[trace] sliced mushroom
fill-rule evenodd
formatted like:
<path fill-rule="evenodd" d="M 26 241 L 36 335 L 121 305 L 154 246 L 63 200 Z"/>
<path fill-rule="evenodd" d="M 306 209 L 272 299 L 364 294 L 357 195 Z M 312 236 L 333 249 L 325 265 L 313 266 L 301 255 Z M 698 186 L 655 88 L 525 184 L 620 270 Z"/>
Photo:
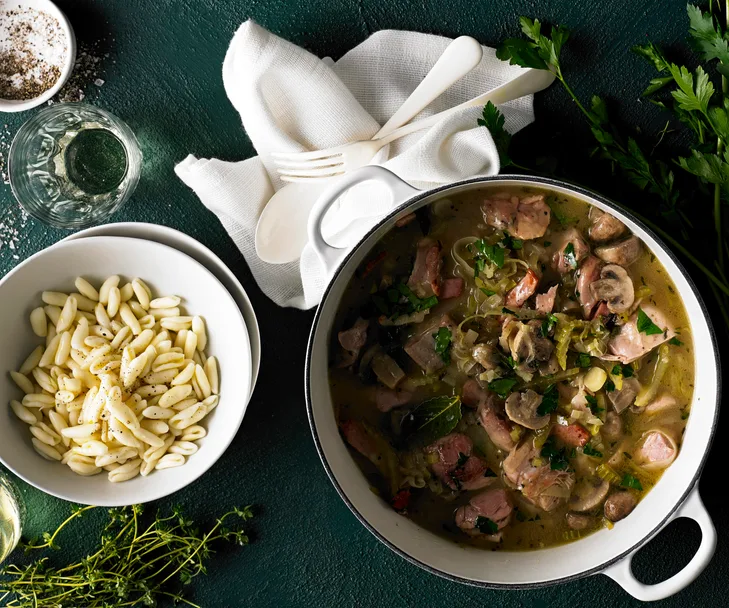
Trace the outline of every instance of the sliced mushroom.
<path fill-rule="evenodd" d="M 596 207 L 591 207 L 589 214 L 589 218 L 592 222 L 588 232 L 590 239 L 596 243 L 606 243 L 614 240 L 624 235 L 628 228 L 620 220 L 608 213 L 604 212 Z"/>
<path fill-rule="evenodd" d="M 569 527 L 574 530 L 584 530 L 592 526 L 595 522 L 595 518 L 587 515 L 575 513 L 568 512 L 566 515 L 566 520 Z"/>
<path fill-rule="evenodd" d="M 627 266 L 636 261 L 640 254 L 642 249 L 642 241 L 633 235 L 626 239 L 612 244 L 599 247 L 595 249 L 595 254 L 604 261 L 610 264 L 617 264 L 621 266 Z"/>
<path fill-rule="evenodd" d="M 542 428 L 548 424 L 550 420 L 550 414 L 539 415 L 537 410 L 542 401 L 542 396 L 530 389 L 520 393 L 512 393 L 507 399 L 505 405 L 505 409 L 508 416 L 513 422 L 530 429 L 538 429 Z"/>
<path fill-rule="evenodd" d="M 632 512 L 637 503 L 636 497 L 631 493 L 627 491 L 619 491 L 608 497 L 604 505 L 604 514 L 607 519 L 613 522 L 616 522 L 626 517 Z"/>
<path fill-rule="evenodd" d="M 629 378 L 624 378 L 622 389 L 613 391 L 608 393 L 608 397 L 617 413 L 619 414 L 633 403 L 641 387 L 640 382 L 634 377 Z"/>
<path fill-rule="evenodd" d="M 589 511 L 596 508 L 605 500 L 610 488 L 609 482 L 598 477 L 591 477 L 593 478 L 584 479 L 575 485 L 569 500 L 568 506 L 573 511 L 582 512 Z"/>
<path fill-rule="evenodd" d="M 606 415 L 606 419 L 600 430 L 603 438 L 610 442 L 617 441 L 622 436 L 623 430 L 623 423 L 620 415 L 610 410 Z"/>
<path fill-rule="evenodd" d="M 674 439 L 666 432 L 659 429 L 646 431 L 639 441 L 633 455 L 633 461 L 644 469 L 650 471 L 664 469 L 671 465 L 677 456 L 678 451 L 678 447 Z"/>
<path fill-rule="evenodd" d="M 478 363 L 487 371 L 496 369 L 500 363 L 500 358 L 497 350 L 495 346 L 487 344 L 476 344 L 472 350 L 472 358 Z"/>
<path fill-rule="evenodd" d="M 602 268 L 600 275 L 600 279 L 590 284 L 590 289 L 595 299 L 605 301 L 610 312 L 615 313 L 627 312 L 633 304 L 635 299 L 633 282 L 623 267 L 615 264 L 608 264 Z"/>

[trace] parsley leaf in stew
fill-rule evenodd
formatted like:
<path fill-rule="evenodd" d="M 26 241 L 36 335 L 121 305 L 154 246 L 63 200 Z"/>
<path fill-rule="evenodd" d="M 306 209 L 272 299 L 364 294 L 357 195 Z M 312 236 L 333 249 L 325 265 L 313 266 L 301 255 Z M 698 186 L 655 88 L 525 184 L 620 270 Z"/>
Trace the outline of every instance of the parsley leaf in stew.
<path fill-rule="evenodd" d="M 596 397 L 587 394 L 585 398 L 591 411 L 595 415 L 597 415 L 603 411 L 603 408 L 599 407 L 598 402 Z"/>
<path fill-rule="evenodd" d="M 540 455 L 550 461 L 550 468 L 553 470 L 567 470 L 569 463 L 567 457 L 567 451 L 563 448 L 561 449 L 556 446 L 554 438 L 550 436 L 543 445 Z"/>
<path fill-rule="evenodd" d="M 612 392 L 616 389 L 614 382 L 610 379 L 608 379 L 605 383 L 604 388 L 606 392 Z"/>
<path fill-rule="evenodd" d="M 661 334 L 665 331 L 657 326 L 641 308 L 638 308 L 637 327 L 638 331 L 647 335 L 656 335 Z"/>
<path fill-rule="evenodd" d="M 482 516 L 478 516 L 475 522 L 475 526 L 482 534 L 486 534 L 490 535 L 498 532 L 498 527 L 496 523 L 490 519 L 486 517 Z"/>
<path fill-rule="evenodd" d="M 602 458 L 603 456 L 602 452 L 601 452 L 596 449 L 588 442 L 583 448 L 583 453 L 588 456 L 591 456 L 597 458 Z"/>
<path fill-rule="evenodd" d="M 553 314 L 549 314 L 542 323 L 540 330 L 542 337 L 546 338 L 553 329 L 558 322 L 558 318 Z"/>
<path fill-rule="evenodd" d="M 541 402 L 537 409 L 537 413 L 539 416 L 543 416 L 556 410 L 558 406 L 558 393 L 556 385 L 552 384 L 544 393 Z"/>
<path fill-rule="evenodd" d="M 506 398 L 509 394 L 518 381 L 513 378 L 502 378 L 491 381 L 488 385 L 489 390 L 495 393 L 502 398 Z"/>
<path fill-rule="evenodd" d="M 669 344 L 676 346 L 681 346 L 684 344 L 678 338 L 674 337 L 668 341 L 668 345 Z"/>
<path fill-rule="evenodd" d="M 637 490 L 642 491 L 643 487 L 639 479 L 630 474 L 625 474 L 622 479 L 621 486 L 628 488 Z"/>
<path fill-rule="evenodd" d="M 450 329 L 446 327 L 440 327 L 433 337 L 435 341 L 435 352 L 440 355 L 441 358 L 446 365 L 450 363 L 450 349 L 452 341 L 452 334 Z"/>
<path fill-rule="evenodd" d="M 582 368 L 586 368 L 590 367 L 591 363 L 591 359 L 589 355 L 585 353 L 580 353 L 577 358 L 576 363 L 578 367 Z"/>
<path fill-rule="evenodd" d="M 577 268 L 577 261 L 574 246 L 572 242 L 569 242 L 563 251 L 565 261 L 570 268 L 575 269 Z"/>

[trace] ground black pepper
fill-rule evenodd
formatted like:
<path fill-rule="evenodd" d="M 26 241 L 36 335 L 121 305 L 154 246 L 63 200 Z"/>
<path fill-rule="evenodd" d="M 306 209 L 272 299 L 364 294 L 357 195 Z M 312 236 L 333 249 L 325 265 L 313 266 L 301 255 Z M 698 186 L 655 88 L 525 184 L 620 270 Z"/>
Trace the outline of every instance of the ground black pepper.
<path fill-rule="evenodd" d="M 0 10 L 0 98 L 7 100 L 26 100 L 35 98 L 56 84 L 61 75 L 61 68 L 69 51 L 64 33 L 57 19 L 43 12 L 28 8 L 20 8 L 11 10 Z"/>

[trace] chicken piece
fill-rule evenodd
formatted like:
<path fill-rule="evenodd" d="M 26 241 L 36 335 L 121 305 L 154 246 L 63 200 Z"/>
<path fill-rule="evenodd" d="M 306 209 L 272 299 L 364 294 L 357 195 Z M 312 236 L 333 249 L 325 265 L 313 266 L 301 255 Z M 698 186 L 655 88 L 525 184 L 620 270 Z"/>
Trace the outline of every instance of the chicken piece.
<path fill-rule="evenodd" d="M 633 456 L 634 462 L 646 470 L 658 470 L 667 468 L 675 459 L 678 453 L 678 448 L 676 443 L 670 435 L 662 430 L 657 429 L 646 432 L 639 441 Z"/>
<path fill-rule="evenodd" d="M 588 231 L 589 238 L 596 243 L 601 244 L 616 240 L 625 234 L 628 229 L 621 221 L 612 215 L 601 210 L 596 207 L 591 207 L 588 216 L 591 222 L 591 225 Z"/>
<path fill-rule="evenodd" d="M 554 253 L 552 257 L 552 266 L 561 274 L 565 274 L 576 269 L 580 262 L 588 256 L 590 252 L 589 246 L 579 231 L 574 227 L 566 230 L 554 236 L 554 243 L 553 247 Z"/>
<path fill-rule="evenodd" d="M 663 331 L 657 334 L 647 334 L 638 330 L 638 320 L 639 312 L 637 311 L 631 316 L 627 323 L 623 324 L 608 342 L 608 354 L 601 356 L 602 359 L 621 362 L 626 364 L 636 360 L 674 336 L 675 332 L 669 325 L 664 315 L 655 307 L 645 303 L 640 309 L 656 325 Z"/>
<path fill-rule="evenodd" d="M 389 482 L 392 496 L 398 491 L 400 483 L 399 461 L 396 453 L 387 440 L 377 431 L 365 423 L 354 420 L 348 420 L 339 424 L 342 434 L 349 445 L 369 460 Z"/>
<path fill-rule="evenodd" d="M 576 289 L 575 288 L 576 295 L 583 309 L 583 314 L 586 319 L 590 319 L 594 309 L 598 302 L 597 298 L 593 294 L 590 285 L 599 279 L 602 265 L 601 261 L 594 256 L 588 256 L 581 264 L 577 272 Z"/>
<path fill-rule="evenodd" d="M 338 340 L 343 350 L 340 362 L 340 367 L 348 367 L 354 364 L 358 360 L 361 349 L 365 346 L 367 339 L 367 333 L 369 326 L 369 321 L 361 318 L 359 318 L 351 328 L 338 333 Z"/>
<path fill-rule="evenodd" d="M 514 441 L 511 435 L 512 428 L 509 422 L 505 419 L 503 409 L 495 395 L 482 389 L 476 380 L 469 380 L 464 385 L 462 391 L 462 401 L 467 407 L 477 408 L 480 423 L 493 443 L 497 448 L 508 452 L 515 446 Z"/>
<path fill-rule="evenodd" d="M 533 270 L 528 269 L 525 275 L 514 288 L 509 291 L 506 297 L 505 303 L 507 307 L 519 308 L 525 303 L 527 299 L 533 295 L 537 287 L 539 279 L 538 275 Z"/>
<path fill-rule="evenodd" d="M 457 298 L 462 294 L 464 287 L 464 282 L 462 278 L 450 278 L 442 281 L 440 289 L 440 299 L 444 300 Z"/>
<path fill-rule="evenodd" d="M 546 315 L 552 313 L 554 306 L 558 288 L 558 285 L 554 285 L 546 292 L 542 294 L 538 294 L 535 299 L 535 309 L 540 313 Z"/>
<path fill-rule="evenodd" d="M 468 504 L 460 507 L 455 513 L 455 523 L 461 530 L 470 535 L 483 536 L 496 542 L 501 540 L 501 530 L 510 523 L 513 510 L 513 504 L 507 489 L 491 489 L 474 496 Z"/>
<path fill-rule="evenodd" d="M 426 453 L 438 455 L 438 462 L 431 465 L 433 472 L 445 485 L 453 490 L 462 490 L 467 491 L 480 489 L 494 482 L 496 478 L 492 476 L 487 476 L 488 468 L 480 458 L 472 455 L 473 444 L 469 437 L 460 433 L 450 433 L 425 449 Z"/>
<path fill-rule="evenodd" d="M 427 374 L 431 374 L 443 369 L 446 365 L 441 355 L 436 352 L 434 335 L 438 330 L 439 327 L 446 327 L 454 334 L 457 325 L 446 315 L 444 315 L 434 323 L 427 324 L 427 327 L 408 340 L 404 346 L 406 352 Z"/>
<path fill-rule="evenodd" d="M 551 211 L 544 199 L 543 195 L 531 195 L 521 198 L 504 193 L 500 193 L 491 198 L 485 200 L 482 207 L 485 222 L 498 229 L 508 232 L 512 236 L 524 240 L 536 239 L 543 236 L 549 224 L 551 216 Z"/>
<path fill-rule="evenodd" d="M 442 247 L 440 243 L 428 237 L 419 240 L 414 267 L 406 285 L 420 298 L 426 298 L 434 295 L 439 296 L 441 291 L 441 271 L 443 262 L 442 255 Z"/>

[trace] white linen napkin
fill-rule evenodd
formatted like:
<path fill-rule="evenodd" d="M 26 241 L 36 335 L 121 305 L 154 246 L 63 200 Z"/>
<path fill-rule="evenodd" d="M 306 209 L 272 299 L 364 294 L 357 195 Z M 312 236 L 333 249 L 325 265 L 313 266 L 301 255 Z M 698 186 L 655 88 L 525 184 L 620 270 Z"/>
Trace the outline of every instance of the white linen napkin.
<path fill-rule="evenodd" d="M 270 265 L 257 258 L 254 245 L 255 228 L 262 209 L 275 191 L 285 186 L 276 173 L 269 153 L 320 149 L 372 137 L 418 85 L 449 44 L 449 38 L 410 32 L 386 30 L 375 33 L 336 62 L 319 58 L 247 20 L 235 34 L 223 63 L 223 83 L 259 156 L 234 163 L 188 156 L 174 168 L 178 176 L 197 193 L 203 204 L 215 213 L 242 253 L 262 291 L 278 305 L 309 309 L 319 302 L 327 281 L 314 250 L 307 246 L 299 261 L 283 265 Z M 395 142 L 373 159 L 417 187 L 425 188 L 474 176 L 492 175 L 499 172 L 498 155 L 488 129 L 477 126 L 478 108 L 470 108 L 446 118 L 428 130 L 416 133 Z M 332 244 L 351 246 L 390 209 L 391 202 L 372 184 L 361 184 L 342 197 L 326 218 L 325 235 Z M 435 101 L 418 118 L 425 117 L 468 100 L 522 74 L 522 69 L 497 60 L 493 49 L 485 47 L 482 63 Z M 502 106 L 508 131 L 514 133 L 534 120 L 531 95 Z"/>

